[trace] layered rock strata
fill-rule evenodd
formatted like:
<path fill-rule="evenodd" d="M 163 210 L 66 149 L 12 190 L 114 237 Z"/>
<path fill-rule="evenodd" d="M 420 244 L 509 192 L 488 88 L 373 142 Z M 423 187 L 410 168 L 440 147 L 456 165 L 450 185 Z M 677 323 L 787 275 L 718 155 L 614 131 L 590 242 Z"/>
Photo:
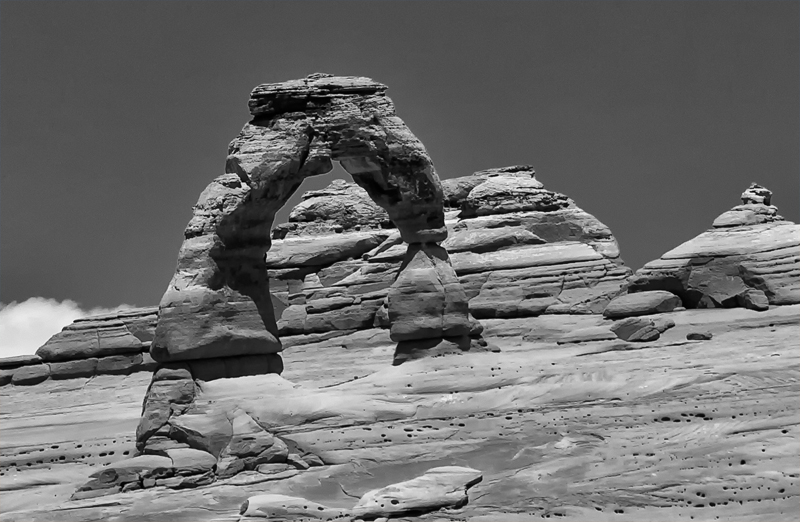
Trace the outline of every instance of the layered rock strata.
<path fill-rule="evenodd" d="M 630 270 L 621 263 L 617 244 L 610 230 L 566 196 L 544 189 L 529 165 L 483 170 L 472 175 L 443 181 L 448 237 L 440 246 L 445 249 L 468 300 L 468 310 L 475 318 L 513 318 L 558 313 L 602 313 L 609 301 L 619 294 Z M 368 201 L 367 193 L 353 184 L 338 179 L 323 190 L 309 192 L 290 215 L 289 223 L 275 227 L 268 263 L 279 332 L 286 348 L 341 336 L 357 331 L 393 325 L 395 335 L 418 335 L 427 328 L 425 321 L 413 324 L 389 312 L 390 288 L 423 293 L 439 284 L 456 284 L 442 276 L 431 280 L 429 270 L 416 277 L 416 266 L 435 267 L 436 255 L 405 259 L 411 250 L 397 231 L 390 229 L 380 208 Z M 378 246 L 365 252 L 349 248 L 356 233 L 384 239 Z M 303 262 L 313 256 L 330 262 L 313 266 Z M 359 209 L 345 222 L 340 219 L 346 208 Z M 482 331 L 478 322 L 472 322 L 470 334 L 476 336 Z M 428 306 L 428 299 L 419 299 L 415 307 Z M 415 277 L 413 285 L 406 287 L 405 278 Z M 404 262 L 406 273 L 399 275 Z M 452 306 L 464 306 L 459 300 Z"/>
<path fill-rule="evenodd" d="M 579 207 L 565 195 L 545 189 L 529 165 L 520 165 L 477 172 L 469 177 L 452 180 L 445 187 L 446 200 L 452 205 L 460 205 L 460 212 L 452 224 L 452 234 L 443 244 L 451 253 L 452 263 L 467 294 L 471 314 L 478 319 L 526 317 L 544 314 L 583 313 L 601 313 L 609 301 L 618 295 L 630 271 L 621 261 L 618 245 L 609 228 Z"/>
<path fill-rule="evenodd" d="M 56 380 L 89 377 L 97 375 L 125 375 L 140 371 L 153 371 L 157 365 L 148 352 L 156 325 L 157 307 L 122 310 L 109 314 L 91 316 L 78 319 L 53 336 L 33 355 L 0 359 L 0 387 L 7 384 L 22 385 L 35 385 L 50 379 Z"/>
<path fill-rule="evenodd" d="M 742 195 L 742 203 L 719 216 L 714 222 L 712 228 L 648 263 L 636 273 L 630 282 L 630 292 L 648 290 L 666 290 L 678 295 L 687 308 L 744 307 L 756 310 L 764 310 L 770 305 L 782 305 L 800 303 L 800 226 L 781 217 L 771 202 L 772 192 L 754 182 Z"/>

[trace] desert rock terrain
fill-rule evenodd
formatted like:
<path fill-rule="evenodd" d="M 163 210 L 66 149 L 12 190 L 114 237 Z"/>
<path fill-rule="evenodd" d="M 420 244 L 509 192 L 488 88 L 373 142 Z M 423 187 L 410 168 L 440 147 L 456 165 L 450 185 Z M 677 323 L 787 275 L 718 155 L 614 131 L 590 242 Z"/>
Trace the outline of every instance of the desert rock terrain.
<path fill-rule="evenodd" d="M 794 520 L 800 509 L 799 423 L 800 227 L 778 215 L 770 190 L 754 183 L 742 195 L 742 204 L 722 213 L 707 230 L 633 272 L 625 265 L 611 230 L 566 195 L 546 189 L 529 164 L 501 167 L 440 181 L 425 149 L 397 116 L 383 86 L 369 79 L 315 74 L 305 79 L 256 87 L 249 105 L 253 118 L 230 145 L 226 169 L 200 196 L 185 232 L 176 272 L 159 305 L 78 320 L 54 336 L 33 355 L 0 360 L 0 521 L 90 520 L 468 520 L 472 521 L 583 520 Z M 273 226 L 274 215 L 307 176 L 328 173 L 332 160 L 340 161 L 356 183 L 336 179 L 325 189 L 307 192 L 284 223 Z"/>

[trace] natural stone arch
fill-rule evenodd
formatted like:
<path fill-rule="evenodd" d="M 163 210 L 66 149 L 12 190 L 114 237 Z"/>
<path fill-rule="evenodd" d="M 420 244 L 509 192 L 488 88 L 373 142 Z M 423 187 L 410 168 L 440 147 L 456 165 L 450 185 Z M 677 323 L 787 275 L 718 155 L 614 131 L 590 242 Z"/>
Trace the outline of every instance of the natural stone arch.
<path fill-rule="evenodd" d="M 278 353 L 281 349 L 270 298 L 264 257 L 270 246 L 270 230 L 275 215 L 307 177 L 328 173 L 336 159 L 377 204 L 384 208 L 409 247 L 402 269 L 388 296 L 392 339 L 398 342 L 423 339 L 466 338 L 469 331 L 467 298 L 450 264 L 446 250 L 437 244 L 448 237 L 444 222 L 442 187 L 426 149 L 395 113 L 391 100 L 385 96 L 386 87 L 367 78 L 316 75 L 304 79 L 258 86 L 252 93 L 249 105 L 253 118 L 230 144 L 225 174 L 214 180 L 201 195 L 185 233 L 176 272 L 160 304 L 159 319 L 150 353 L 158 362 Z M 278 363 L 270 371 L 281 371 Z"/>

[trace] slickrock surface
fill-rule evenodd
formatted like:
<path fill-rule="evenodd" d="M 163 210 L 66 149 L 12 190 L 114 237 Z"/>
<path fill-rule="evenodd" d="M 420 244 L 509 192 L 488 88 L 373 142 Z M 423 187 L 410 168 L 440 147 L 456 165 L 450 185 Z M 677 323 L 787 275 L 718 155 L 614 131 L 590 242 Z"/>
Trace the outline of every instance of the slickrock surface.
<path fill-rule="evenodd" d="M 630 291 L 653 290 L 666 290 L 674 293 L 682 299 L 684 306 L 692 308 L 725 307 L 740 306 L 761 311 L 770 305 L 800 304 L 800 226 L 777 216 L 777 208 L 771 205 L 771 191 L 754 183 L 742 195 L 742 204 L 723 214 L 714 221 L 713 228 L 662 255 L 660 259 L 648 263 L 635 274 L 631 281 Z"/>
<path fill-rule="evenodd" d="M 386 330 L 365 331 L 307 344 L 288 346 L 284 351 L 284 374 L 217 379 L 200 385 L 196 405 L 242 412 L 286 446 L 289 453 L 325 464 L 301 469 L 289 463 L 267 464 L 209 484 L 176 490 L 165 485 L 83 500 L 68 500 L 91 474 L 133 454 L 134 432 L 149 379 L 144 373 L 45 382 L 30 388 L 7 386 L 0 389 L 0 520 L 238 520 L 240 505 L 252 496 L 269 494 L 303 498 L 327 508 L 349 512 L 366 492 L 416 478 L 432 467 L 464 466 L 480 471 L 484 480 L 470 488 L 466 506 L 404 519 L 412 520 L 454 519 L 476 521 L 561 519 L 566 520 L 793 520 L 800 506 L 800 468 L 798 461 L 800 370 L 796 341 L 800 332 L 800 304 L 758 312 L 744 309 L 688 310 L 645 316 L 649 320 L 671 320 L 676 324 L 651 343 L 635 343 L 613 340 L 558 345 L 554 340 L 574 330 L 614 324 L 598 315 L 544 315 L 533 318 L 484 320 L 484 336 L 503 351 L 413 360 L 396 367 L 388 364 L 395 347 Z M 701 331 L 714 333 L 710 340 L 686 341 L 686 334 Z"/>

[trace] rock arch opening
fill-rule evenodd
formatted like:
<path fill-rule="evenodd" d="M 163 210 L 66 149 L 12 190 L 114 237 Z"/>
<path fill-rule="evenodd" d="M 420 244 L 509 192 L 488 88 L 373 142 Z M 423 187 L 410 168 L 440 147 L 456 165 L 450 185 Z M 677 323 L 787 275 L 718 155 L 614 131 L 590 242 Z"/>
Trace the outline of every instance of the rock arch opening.
<path fill-rule="evenodd" d="M 271 230 L 276 213 L 298 189 L 305 178 L 327 174 L 336 160 L 385 212 L 409 247 L 399 274 L 387 296 L 392 339 L 397 342 L 467 337 L 470 327 L 467 298 L 449 262 L 447 251 L 438 244 L 446 238 L 441 184 L 424 146 L 397 115 L 383 85 L 366 78 L 316 74 L 300 80 L 258 86 L 251 94 L 249 105 L 253 118 L 230 144 L 224 174 L 215 179 L 201 195 L 185 233 L 176 271 L 160 304 L 159 319 L 151 349 L 152 358 L 162 363 L 224 357 L 277 354 L 281 348 L 270 292 L 265 258 L 271 246 Z"/>

